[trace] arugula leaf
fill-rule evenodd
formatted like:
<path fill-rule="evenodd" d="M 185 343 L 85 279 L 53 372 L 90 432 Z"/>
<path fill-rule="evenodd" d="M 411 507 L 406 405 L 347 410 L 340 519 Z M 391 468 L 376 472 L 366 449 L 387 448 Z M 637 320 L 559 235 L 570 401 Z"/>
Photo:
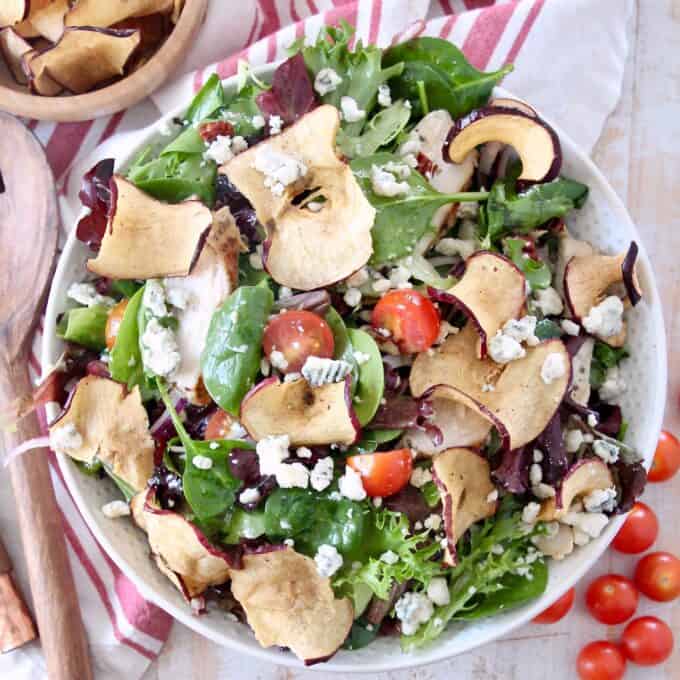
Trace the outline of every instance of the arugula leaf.
<path fill-rule="evenodd" d="M 383 152 L 366 158 L 355 159 L 350 166 L 365 195 L 376 210 L 376 216 L 372 232 L 374 251 L 370 262 L 375 265 L 383 265 L 400 259 L 411 254 L 416 244 L 431 226 L 431 221 L 438 208 L 448 203 L 466 201 L 482 201 L 488 196 L 485 192 L 472 192 L 453 194 L 442 194 L 433 189 L 424 177 L 413 169 L 410 174 L 404 181 L 409 184 L 409 192 L 392 197 L 380 196 L 373 191 L 371 179 L 371 169 L 374 165 L 381 166 L 391 161 L 399 163 L 402 159 L 392 154 Z"/>
<path fill-rule="evenodd" d="M 356 329 L 348 329 L 349 339 L 351 343 L 352 353 L 361 352 L 369 357 L 366 361 L 358 366 L 358 377 L 356 393 L 353 400 L 354 411 L 362 426 L 368 424 L 373 418 L 380 405 L 384 390 L 384 371 L 380 350 L 372 337 L 363 331 Z"/>
<path fill-rule="evenodd" d="M 536 323 L 535 336 L 541 341 L 561 337 L 563 334 L 562 328 L 553 321 L 549 319 L 542 319 Z"/>
<path fill-rule="evenodd" d="M 132 296 L 127 305 L 121 321 L 114 345 L 111 351 L 111 360 L 109 366 L 112 378 L 117 381 L 126 384 L 129 390 L 144 381 L 144 370 L 139 343 L 139 332 L 138 317 L 144 291 L 144 286 Z"/>
<path fill-rule="evenodd" d="M 611 347 L 604 342 L 596 341 L 593 353 L 593 357 L 590 370 L 590 383 L 593 388 L 599 389 L 605 381 L 607 370 L 616 366 L 624 359 L 629 356 L 628 348 L 615 348 Z"/>
<path fill-rule="evenodd" d="M 429 507 L 435 507 L 440 503 L 441 499 L 441 495 L 438 488 L 434 482 L 428 482 L 421 488 L 421 492 L 422 492 Z"/>
<path fill-rule="evenodd" d="M 544 289 L 550 286 L 552 277 L 551 272 L 547 264 L 529 257 L 523 252 L 526 245 L 526 241 L 522 239 L 517 239 L 509 238 L 504 240 L 504 249 L 506 254 L 512 261 L 524 274 L 532 289 Z"/>
<path fill-rule="evenodd" d="M 105 330 L 109 309 L 102 305 L 93 305 L 89 307 L 77 307 L 65 312 L 57 327 L 57 335 L 61 338 L 96 351 L 100 351 L 106 348 Z"/>
<path fill-rule="evenodd" d="M 507 65 L 495 72 L 483 73 L 474 68 L 466 59 L 461 50 L 448 41 L 431 37 L 423 37 L 414 39 L 388 49 L 383 56 L 383 66 L 389 66 L 403 62 L 403 74 L 393 79 L 391 85 L 393 93 L 410 101 L 418 117 L 425 115 L 429 110 L 444 109 L 448 110 L 454 119 L 461 117 L 474 109 L 484 105 L 488 100 L 494 87 L 514 67 Z"/>

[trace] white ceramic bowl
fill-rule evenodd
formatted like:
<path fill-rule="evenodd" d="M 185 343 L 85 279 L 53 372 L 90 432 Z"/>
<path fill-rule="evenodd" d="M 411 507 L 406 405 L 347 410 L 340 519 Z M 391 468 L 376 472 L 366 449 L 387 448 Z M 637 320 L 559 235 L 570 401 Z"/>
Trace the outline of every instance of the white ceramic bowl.
<path fill-rule="evenodd" d="M 634 238 L 640 246 L 639 273 L 645 300 L 629 313 L 629 344 L 634 354 L 623 366 L 629 389 L 622 401 L 625 416 L 630 422 L 628 441 L 643 452 L 647 466 L 651 463 L 663 416 L 666 386 L 666 361 L 665 338 L 661 308 L 651 266 L 637 231 L 621 201 L 589 158 L 558 128 L 564 156 L 563 173 L 589 185 L 590 196 L 584 208 L 575 212 L 568 221 L 571 231 L 607 252 L 622 252 Z M 69 458 L 60 456 L 59 462 L 67 484 L 85 520 L 107 553 L 144 595 L 191 629 L 234 651 L 279 664 L 296 667 L 303 666 L 292 654 L 274 649 L 262 649 L 247 627 L 228 620 L 217 611 L 196 618 L 178 592 L 150 561 L 146 537 L 128 521 L 110 521 L 100 511 L 103 504 L 120 496 L 111 483 L 82 474 Z M 600 538 L 577 550 L 565 560 L 551 563 L 549 585 L 541 598 L 519 609 L 478 622 L 452 626 L 431 646 L 417 653 L 406 655 L 401 652 L 397 638 L 380 638 L 368 647 L 354 652 L 340 651 L 330 662 L 314 667 L 321 671 L 378 672 L 410 667 L 446 659 L 489 642 L 528 622 L 571 587 L 602 555 L 623 521 L 620 516 L 611 522 Z M 71 233 L 57 268 L 47 308 L 42 356 L 43 365 L 54 364 L 61 352 L 61 343 L 53 333 L 57 314 L 64 309 L 68 285 L 83 278 L 88 251 L 75 237 L 75 228 Z M 161 139 L 160 130 L 165 122 L 184 111 L 184 105 L 132 139 L 126 137 L 117 151 L 117 169 L 124 169 L 140 148 Z M 274 67 L 259 69 L 259 75 L 267 80 Z M 224 82 L 228 91 L 236 86 L 233 78 Z M 499 89 L 498 96 L 512 96 Z"/>

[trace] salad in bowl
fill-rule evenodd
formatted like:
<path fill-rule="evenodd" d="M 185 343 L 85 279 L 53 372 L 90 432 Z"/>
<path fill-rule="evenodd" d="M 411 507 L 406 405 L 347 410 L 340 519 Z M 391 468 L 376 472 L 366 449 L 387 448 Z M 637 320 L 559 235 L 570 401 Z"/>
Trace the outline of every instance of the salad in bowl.
<path fill-rule="evenodd" d="M 248 625 L 262 647 L 285 647 L 308 665 L 397 634 L 406 653 L 434 644 L 449 626 L 495 616 L 536 599 L 546 590 L 550 567 L 600 536 L 615 515 L 628 511 L 645 486 L 646 474 L 619 402 L 627 387 L 619 363 L 628 357 L 627 316 L 645 296 L 637 276 L 638 246 L 632 241 L 619 253 L 604 252 L 570 231 L 570 222 L 588 200 L 589 186 L 562 174 L 561 141 L 552 127 L 525 101 L 491 95 L 508 69 L 481 74 L 447 41 L 421 37 L 385 50 L 352 42 L 347 25 L 327 28 L 313 45 L 296 44 L 267 84 L 242 64 L 237 90 L 228 96 L 217 75 L 210 77 L 182 116 L 173 119 L 151 145 L 123 168 L 106 158 L 86 173 L 80 197 L 86 209 L 75 234 L 91 251 L 83 269 L 72 274 L 54 331 L 63 342 L 63 356 L 40 388 L 40 399 L 60 404 L 49 429 L 52 449 L 76 461 L 83 474 L 112 479 L 122 495 L 100 509 L 111 521 L 132 521 L 146 537 L 151 558 L 196 615 L 223 615 Z"/>

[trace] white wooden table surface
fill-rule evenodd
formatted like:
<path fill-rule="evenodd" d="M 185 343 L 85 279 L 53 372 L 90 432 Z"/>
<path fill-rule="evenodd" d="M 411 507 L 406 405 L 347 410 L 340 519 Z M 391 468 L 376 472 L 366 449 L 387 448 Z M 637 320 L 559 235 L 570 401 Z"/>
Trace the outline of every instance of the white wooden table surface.
<path fill-rule="evenodd" d="M 622 98 L 594 152 L 594 159 L 630 210 L 654 265 L 663 303 L 669 349 L 669 388 L 665 427 L 680 434 L 680 351 L 675 350 L 673 339 L 680 341 L 680 0 L 639 0 L 629 29 L 631 43 Z M 377 675 L 376 680 L 515 680 L 564 680 L 576 678 L 575 660 L 581 646 L 594 639 L 614 640 L 624 627 L 605 627 L 589 617 L 583 603 L 585 587 L 595 575 L 612 571 L 631 576 L 636 559 L 609 550 L 578 587 L 577 603 L 568 617 L 554 626 L 529 625 L 501 640 L 451 660 L 413 670 Z M 238 655 L 216 645 L 175 622 L 171 636 L 158 660 L 150 667 L 143 680 L 207 680 L 295 680 L 330 677 L 322 671 L 294 671 Z M 661 520 L 661 532 L 656 548 L 680 551 L 680 475 L 668 483 L 649 486 L 643 499 L 654 508 Z M 626 678 L 633 680 L 677 680 L 680 676 L 680 603 L 656 605 L 643 598 L 638 613 L 656 615 L 668 622 L 676 633 L 676 650 L 665 666 L 647 669 L 630 666 Z M 568 58 L 568 46 L 562 45 L 554 57 Z M 587 73 L 575 73 L 573 77 L 587 77 Z"/>

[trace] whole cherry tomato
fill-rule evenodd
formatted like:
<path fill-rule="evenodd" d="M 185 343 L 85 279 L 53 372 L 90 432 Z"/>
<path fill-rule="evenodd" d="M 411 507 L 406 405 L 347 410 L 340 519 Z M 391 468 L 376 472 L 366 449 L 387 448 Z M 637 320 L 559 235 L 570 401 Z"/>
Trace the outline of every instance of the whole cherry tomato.
<path fill-rule="evenodd" d="M 105 328 L 105 337 L 107 349 L 110 351 L 113 349 L 126 308 L 128 304 L 128 300 L 124 299 L 111 308 L 109 312 Z"/>
<path fill-rule="evenodd" d="M 587 644 L 580 652 L 577 659 L 577 672 L 581 680 L 622 680 L 626 667 L 626 660 L 620 648 L 614 644 L 606 641 L 597 641 Z"/>
<path fill-rule="evenodd" d="M 533 623 L 546 624 L 554 624 L 566 616 L 571 609 L 573 605 L 575 597 L 575 589 L 571 588 L 566 593 L 540 614 L 533 619 Z"/>
<path fill-rule="evenodd" d="M 269 322 L 265 329 L 263 337 L 263 349 L 272 366 L 284 373 L 299 372 L 308 357 L 332 358 L 334 350 L 334 337 L 329 325 L 323 318 L 313 312 L 302 310 L 293 310 L 280 313 Z"/>
<path fill-rule="evenodd" d="M 615 574 L 607 574 L 595 579 L 589 586 L 586 593 L 586 604 L 593 617 L 602 623 L 610 625 L 619 624 L 631 618 L 637 609 L 639 598 L 638 592 L 633 582 L 623 576 Z"/>
<path fill-rule="evenodd" d="M 662 602 L 672 601 L 680 595 L 680 559 L 667 552 L 655 552 L 646 555 L 638 562 L 634 575 L 635 584 L 642 593 L 651 599 Z"/>
<path fill-rule="evenodd" d="M 628 554 L 635 554 L 643 552 L 650 548 L 658 537 L 659 525 L 658 520 L 653 510 L 643 502 L 636 502 L 612 543 L 613 547 L 620 552 Z"/>
<path fill-rule="evenodd" d="M 408 484 L 413 468 L 413 459 L 410 449 L 401 449 L 392 451 L 361 454 L 347 458 L 347 464 L 361 475 L 364 488 L 369 497 L 383 497 L 392 495 L 396 493 Z"/>
<path fill-rule="evenodd" d="M 646 666 L 661 664 L 669 657 L 672 652 L 674 643 L 673 633 L 666 623 L 653 616 L 645 616 L 634 620 L 627 625 L 623 632 L 621 642 L 622 650 L 627 659 L 636 664 Z"/>
<path fill-rule="evenodd" d="M 415 290 L 397 290 L 388 293 L 382 297 L 375 307 L 372 314 L 372 325 L 378 334 L 378 338 L 393 341 L 404 355 L 427 351 L 437 339 L 440 331 L 440 316 L 434 304 L 425 296 Z"/>
<path fill-rule="evenodd" d="M 661 431 L 652 465 L 648 473 L 648 479 L 652 482 L 660 482 L 668 480 L 675 475 L 680 467 L 680 441 L 673 435 L 667 431 Z"/>

